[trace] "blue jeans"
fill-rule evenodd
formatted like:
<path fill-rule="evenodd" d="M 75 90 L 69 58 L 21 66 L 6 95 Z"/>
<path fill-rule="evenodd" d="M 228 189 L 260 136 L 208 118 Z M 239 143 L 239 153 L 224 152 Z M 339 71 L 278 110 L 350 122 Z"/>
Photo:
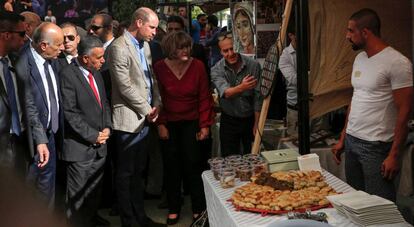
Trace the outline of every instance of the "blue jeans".
<path fill-rule="evenodd" d="M 116 160 L 117 164 L 115 179 L 116 195 L 118 200 L 121 222 L 123 226 L 127 226 L 132 225 L 136 222 L 145 227 L 149 221 L 144 209 L 144 200 L 143 195 L 144 191 L 144 187 L 143 173 L 146 167 L 148 154 L 147 145 L 147 140 L 146 136 L 148 133 L 149 127 L 145 127 L 140 133 L 131 133 L 120 131 L 114 131 L 114 136 L 116 143 L 117 151 L 117 156 Z"/>
<path fill-rule="evenodd" d="M 351 186 L 357 190 L 362 190 L 370 194 L 374 194 L 395 202 L 396 196 L 395 188 L 393 180 L 388 180 L 384 179 L 381 173 L 381 167 L 383 162 L 387 157 L 393 142 L 369 141 L 362 140 L 347 134 L 345 138 L 345 147 L 344 149 L 346 153 L 345 170 L 347 181 Z"/>

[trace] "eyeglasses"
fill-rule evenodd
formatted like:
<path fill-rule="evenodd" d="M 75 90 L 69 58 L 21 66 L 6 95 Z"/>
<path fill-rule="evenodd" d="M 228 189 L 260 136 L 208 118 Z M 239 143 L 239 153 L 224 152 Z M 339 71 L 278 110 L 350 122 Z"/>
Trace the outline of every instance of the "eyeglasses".
<path fill-rule="evenodd" d="M 25 37 L 26 33 L 26 31 L 0 31 L 1 32 L 18 33 L 17 34 L 21 37 Z"/>
<path fill-rule="evenodd" d="M 96 31 L 104 27 L 104 26 L 91 25 L 90 28 L 91 30 Z"/>
<path fill-rule="evenodd" d="M 233 35 L 231 31 L 228 32 L 224 34 L 220 35 L 217 37 L 218 41 L 221 41 L 227 38 L 231 39 L 232 37 L 233 39 Z"/>
<path fill-rule="evenodd" d="M 66 35 L 68 36 L 64 36 L 64 40 L 66 40 L 66 38 L 70 41 L 74 41 L 76 37 L 73 35 Z"/>

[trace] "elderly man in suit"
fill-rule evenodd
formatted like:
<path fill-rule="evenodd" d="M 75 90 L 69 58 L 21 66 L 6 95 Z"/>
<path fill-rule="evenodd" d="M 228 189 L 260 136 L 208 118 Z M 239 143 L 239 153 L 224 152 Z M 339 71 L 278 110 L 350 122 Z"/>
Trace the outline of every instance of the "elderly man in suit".
<path fill-rule="evenodd" d="M 103 80 L 98 70 L 99 70 L 104 62 L 104 51 L 102 42 L 97 38 L 92 36 L 88 36 L 83 39 L 78 47 L 79 55 L 76 59 L 76 62 L 67 66 L 60 72 L 65 123 L 64 147 L 61 158 L 67 162 L 67 216 L 75 226 L 94 226 L 92 218 L 97 210 L 99 190 L 103 174 L 103 168 L 107 151 L 106 142 L 110 135 L 111 123 L 111 117 L 110 108 L 106 97 Z"/>
<path fill-rule="evenodd" d="M 148 42 L 154 38 L 159 21 L 155 12 L 148 8 L 139 8 L 134 12 L 132 23 L 128 29 L 124 34 L 113 42 L 109 50 L 109 62 L 112 84 L 112 89 L 113 127 L 115 131 L 115 137 L 118 149 L 117 156 L 116 186 L 121 219 L 123 226 L 130 226 L 136 222 L 143 226 L 163 226 L 163 225 L 155 223 L 145 215 L 143 200 L 143 188 L 142 173 L 145 168 L 147 157 L 146 139 L 149 129 L 148 124 L 153 122 L 157 119 L 161 102 L 157 83 L 152 74 L 152 67 L 150 51 Z"/>
<path fill-rule="evenodd" d="M 10 53 L 18 51 L 24 44 L 25 30 L 23 21 L 24 17 L 14 13 L 8 12 L 4 12 L 0 14 L 0 78 L 0 165 L 11 167 L 16 167 L 19 173 L 23 177 L 26 172 L 26 157 L 25 153 L 30 148 L 34 154 L 33 145 L 29 146 L 26 136 L 31 135 L 32 127 L 27 125 L 26 111 L 23 99 L 24 87 L 21 82 L 16 77 L 14 68 L 9 56 Z M 39 155 L 43 162 L 42 165 L 47 163 L 48 151 L 39 149 L 45 152 Z M 42 130 L 40 122 L 37 122 L 37 125 L 32 125 L 34 129 Z"/>
<path fill-rule="evenodd" d="M 38 154 L 31 153 L 32 160 L 30 164 L 27 179 L 36 186 L 41 195 L 49 204 L 52 209 L 54 205 L 55 179 L 56 169 L 56 145 L 60 145 L 63 126 L 63 114 L 61 101 L 57 66 L 55 60 L 60 53 L 64 49 L 63 42 L 63 32 L 57 25 L 45 22 L 35 29 L 33 36 L 33 41 L 21 51 L 19 59 L 16 66 L 18 77 L 25 81 L 25 102 L 26 108 L 33 108 L 38 113 L 29 121 L 40 121 L 43 129 L 33 134 L 34 143 L 39 146 L 39 144 L 48 144 L 42 148 L 49 151 L 49 163 L 41 168 L 37 165 L 42 161 Z"/>

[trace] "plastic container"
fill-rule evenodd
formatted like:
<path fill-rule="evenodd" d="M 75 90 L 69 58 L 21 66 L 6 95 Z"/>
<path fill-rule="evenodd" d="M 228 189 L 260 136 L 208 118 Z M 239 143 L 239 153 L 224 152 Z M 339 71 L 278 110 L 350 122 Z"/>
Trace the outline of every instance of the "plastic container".
<path fill-rule="evenodd" d="M 220 173 L 220 184 L 222 188 L 231 188 L 235 186 L 236 173 L 235 173 L 234 169 L 230 168 L 225 168 L 227 169 L 222 169 L 222 171 Z"/>
<path fill-rule="evenodd" d="M 214 177 L 216 180 L 220 180 L 220 176 L 219 178 L 220 172 L 223 170 L 221 169 L 225 169 L 229 167 L 227 165 L 222 163 L 223 164 L 217 164 L 213 166 L 211 166 L 211 169 L 213 173 Z"/>
<path fill-rule="evenodd" d="M 242 156 L 240 155 L 231 155 L 229 156 L 228 156 L 225 158 L 226 162 L 233 161 L 241 160 L 242 158 Z"/>
<path fill-rule="evenodd" d="M 266 162 L 264 161 L 254 161 L 250 163 L 253 168 L 253 174 L 256 175 L 261 174 L 259 173 L 264 173 L 268 172 L 268 166 Z"/>
<path fill-rule="evenodd" d="M 241 181 L 250 181 L 253 173 L 253 167 L 249 165 L 242 165 L 244 166 L 239 166 L 237 170 L 236 169 L 237 176 L 240 180 Z"/>

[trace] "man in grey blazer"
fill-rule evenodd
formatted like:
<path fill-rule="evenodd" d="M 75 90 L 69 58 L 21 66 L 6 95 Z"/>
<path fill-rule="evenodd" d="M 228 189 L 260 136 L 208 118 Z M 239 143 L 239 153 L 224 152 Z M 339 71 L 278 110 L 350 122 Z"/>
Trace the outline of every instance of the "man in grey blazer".
<path fill-rule="evenodd" d="M 109 49 L 109 66 L 111 75 L 112 87 L 112 103 L 114 136 L 118 147 L 117 154 L 116 188 L 122 226 L 130 226 L 137 222 L 142 226 L 166 226 L 162 224 L 155 223 L 145 215 L 143 200 L 143 186 L 142 173 L 145 168 L 147 157 L 146 139 L 149 129 L 148 124 L 153 122 L 157 119 L 161 103 L 158 87 L 155 78 L 152 74 L 152 65 L 149 45 L 148 42 L 154 38 L 159 21 L 157 15 L 151 9 L 142 7 L 136 10 L 133 15 L 131 25 L 125 33 L 114 41 Z"/>

